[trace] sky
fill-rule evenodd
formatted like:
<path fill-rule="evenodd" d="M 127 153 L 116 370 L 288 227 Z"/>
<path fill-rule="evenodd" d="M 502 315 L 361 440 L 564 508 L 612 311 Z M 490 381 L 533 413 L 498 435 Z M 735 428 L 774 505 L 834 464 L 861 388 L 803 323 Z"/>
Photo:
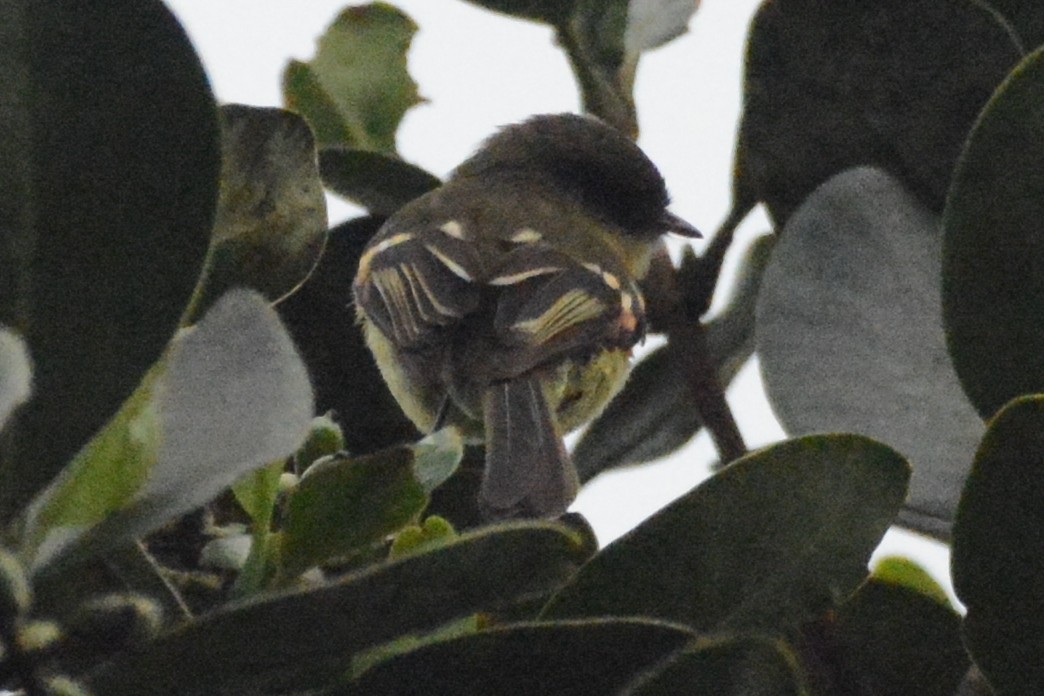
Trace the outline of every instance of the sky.
<path fill-rule="evenodd" d="M 443 177 L 497 127 L 535 114 L 579 110 L 578 92 L 563 53 L 555 45 L 550 28 L 496 14 L 460 0 L 391 0 L 420 26 L 408 56 L 410 70 L 426 102 L 408 111 L 398 133 L 398 149 L 403 158 Z M 662 171 L 672 195 L 672 210 L 705 231 L 714 231 L 729 211 L 733 148 L 741 105 L 743 52 L 748 23 L 761 0 L 703 0 L 686 35 L 643 56 L 638 69 L 635 92 L 641 134 L 639 144 Z M 324 0 L 167 0 L 201 55 L 219 103 L 236 102 L 261 106 L 281 106 L 280 81 L 288 59 L 308 60 L 314 53 L 316 40 L 347 3 Z M 585 487 L 573 508 L 586 516 L 605 545 L 704 479 L 716 455 L 705 433 L 677 453 L 661 462 L 603 475 Z M 754 359 L 743 370 L 729 389 L 729 400 L 748 445 L 755 448 L 785 437 L 765 398 Z M 921 562 L 949 588 L 946 547 L 899 530 L 890 531 L 875 557 L 903 553 Z M 750 239 L 771 229 L 760 208 L 741 225 L 731 259 L 733 263 Z M 355 208 L 331 198 L 330 215 L 332 225 L 356 214 Z"/>

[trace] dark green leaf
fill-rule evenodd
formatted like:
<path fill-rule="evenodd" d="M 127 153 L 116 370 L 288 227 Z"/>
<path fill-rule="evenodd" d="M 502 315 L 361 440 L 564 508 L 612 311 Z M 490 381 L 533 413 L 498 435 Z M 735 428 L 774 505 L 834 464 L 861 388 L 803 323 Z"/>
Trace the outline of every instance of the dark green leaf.
<path fill-rule="evenodd" d="M 280 558 L 285 574 L 293 576 L 311 567 L 381 540 L 416 520 L 427 505 L 427 493 L 414 474 L 414 454 L 409 448 L 401 447 L 358 458 L 338 457 L 315 464 L 288 496 Z"/>
<path fill-rule="evenodd" d="M 1019 50 L 1005 28 L 990 11 L 969 0 L 887 0 L 883 2 L 824 2 L 820 0 L 779 0 L 763 3 L 752 24 L 748 42 L 744 89 L 745 103 L 737 146 L 735 200 L 763 201 L 780 227 L 813 189 L 837 173 L 857 165 L 876 165 L 897 176 L 934 211 L 941 211 L 957 156 L 977 113 L 1019 57 Z"/>
<path fill-rule="evenodd" d="M 122 658 L 92 676 L 93 692 L 110 696 L 168 695 L 195 696 L 294 692 L 320 687 L 347 672 L 352 654 L 407 634 L 432 629 L 464 615 L 506 607 L 514 602 L 545 594 L 568 578 L 588 556 L 576 535 L 549 523 L 522 523 L 489 528 L 463 537 L 454 544 L 362 570 L 327 586 L 260 599 L 231 607 L 191 623 Z"/>
<path fill-rule="evenodd" d="M 405 112 L 420 101 L 415 83 L 406 70 L 406 54 L 417 28 L 413 21 L 399 10 L 382 2 L 345 8 L 319 39 L 316 55 L 306 64 L 292 60 L 284 74 L 283 91 L 287 107 L 302 114 L 312 126 L 320 146 L 340 145 L 394 154 L 396 130 Z"/>
<path fill-rule="evenodd" d="M 718 696 L 798 696 L 805 693 L 795 672 L 796 659 L 782 643 L 765 639 L 744 637 L 704 640 L 676 655 L 652 672 L 639 678 L 633 685 L 621 692 L 621 696 L 674 696 L 680 694 L 704 694 Z"/>
<path fill-rule="evenodd" d="M 815 432 L 857 432 L 879 439 L 908 457 L 914 467 L 910 498 L 900 519 L 906 526 L 946 538 L 975 445 L 985 427 L 962 392 L 946 351 L 940 296 L 941 237 L 938 220 L 891 177 L 876 169 L 860 168 L 839 174 L 814 192 L 787 223 L 764 276 L 757 309 L 757 349 L 768 396 L 787 433 L 797 435 Z"/>
<path fill-rule="evenodd" d="M 390 155 L 363 150 L 335 147 L 329 147 L 320 152 L 320 170 L 324 184 L 337 194 L 366 208 L 374 215 L 389 216 L 411 200 L 442 185 L 439 178 L 420 168 Z"/>
<path fill-rule="evenodd" d="M 958 169 L 944 218 L 943 277 L 943 308 L 948 341 L 955 368 L 968 395 L 984 417 L 989 417 L 1009 400 L 1022 394 L 1044 391 L 1044 286 L 1044 243 L 1039 224 L 1044 212 L 1044 198 L 1040 194 L 1044 181 L 1039 159 L 1044 150 L 1044 135 L 1039 126 L 1039 115 L 1044 107 L 1044 48 L 1027 58 L 990 101 L 969 140 Z"/>
<path fill-rule="evenodd" d="M 865 585 L 839 610 L 832 632 L 836 644 L 838 665 L 859 690 L 844 693 L 870 693 L 881 696 L 953 696 L 970 664 L 961 640 L 959 616 L 950 608 L 916 591 L 890 583 L 873 580 Z"/>
<path fill-rule="evenodd" d="M 377 665 L 345 688 L 326 691 L 326 695 L 398 696 L 413 693 L 434 694 L 509 694 L 513 696 L 605 696 L 624 686 L 634 675 L 652 666 L 696 636 L 683 629 L 669 624 L 635 619 L 615 619 L 511 625 L 456 639 L 430 644 Z"/>
<path fill-rule="evenodd" d="M 331 229 L 325 250 L 316 269 L 299 290 L 277 306 L 308 367 L 315 390 L 317 411 L 335 411 L 342 426 L 347 450 L 356 453 L 369 453 L 397 444 L 415 441 L 420 434 L 403 413 L 389 391 L 364 340 L 356 318 L 351 284 L 364 246 L 383 221 L 379 218 L 359 218 Z"/>
<path fill-rule="evenodd" d="M 11 1 L 0 6 L 0 200 L 0 321 L 22 334 L 32 355 L 34 396 L 7 431 L 0 459 L 0 520 L 6 519 L 57 473 L 130 394 L 172 336 L 202 267 L 217 197 L 219 154 L 216 108 L 198 58 L 177 21 L 159 0 L 116 0 L 86 5 L 75 0 Z"/>
<path fill-rule="evenodd" d="M 317 156 L 313 136 L 306 122 L 298 115 L 281 109 L 226 105 L 221 110 L 223 132 L 221 190 L 204 276 L 197 290 L 185 323 L 192 323 L 222 294 L 232 287 L 250 287 L 275 302 L 299 286 L 315 265 L 322 251 L 328 227 L 324 192 L 317 165 Z"/>
<path fill-rule="evenodd" d="M 968 609 L 963 632 L 973 658 L 999 694 L 1034 694 L 1044 682 L 1044 632 L 1040 631 L 1044 621 L 1044 396 L 1019 398 L 1001 410 L 991 423 L 978 452 L 959 506 L 954 532 L 952 568 L 955 591 Z"/>
<path fill-rule="evenodd" d="M 484 7 L 491 10 L 531 20 L 540 21 L 553 25 L 558 25 L 570 14 L 577 3 L 577 0 L 467 0 L 467 2 Z"/>
<path fill-rule="evenodd" d="M 822 435 L 788 441 L 748 455 L 730 465 L 601 551 L 572 581 L 551 599 L 543 614 L 546 618 L 641 615 L 689 624 L 699 630 L 762 629 L 773 632 L 816 615 L 849 593 L 866 577 L 866 562 L 900 508 L 910 473 L 902 458 L 884 445 L 855 435 Z"/>
<path fill-rule="evenodd" d="M 1009 21 L 1021 40 L 1024 49 L 1031 51 L 1044 43 L 1044 5 L 1036 0 L 988 0 L 985 4 L 995 9 Z"/>
<path fill-rule="evenodd" d="M 589 426 L 573 452 L 573 459 L 583 482 L 608 469 L 646 462 L 669 454 L 693 437 L 702 425 L 698 417 L 696 404 L 686 380 L 678 378 L 682 368 L 677 351 L 690 350 L 686 345 L 669 345 L 655 351 L 636 365 L 622 391 L 610 403 L 601 416 Z M 728 306 L 706 325 L 706 337 L 709 354 L 721 384 L 729 384 L 754 347 L 754 309 L 762 275 L 775 240 L 773 236 L 764 236 L 757 239 L 746 252 Z"/>

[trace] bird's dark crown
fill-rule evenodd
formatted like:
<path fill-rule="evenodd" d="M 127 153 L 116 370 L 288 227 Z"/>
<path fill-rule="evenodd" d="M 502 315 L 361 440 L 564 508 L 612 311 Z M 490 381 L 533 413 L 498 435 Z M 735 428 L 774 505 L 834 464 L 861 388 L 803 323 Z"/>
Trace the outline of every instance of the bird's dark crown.
<path fill-rule="evenodd" d="M 572 114 L 539 115 L 518 124 L 505 127 L 486 141 L 476 154 L 459 166 L 453 174 L 454 179 L 477 176 L 492 179 L 514 178 L 537 183 L 574 199 L 593 214 L 636 235 L 658 235 L 664 232 L 663 219 L 669 198 L 664 181 L 656 167 L 636 145 L 620 132 L 595 118 Z"/>

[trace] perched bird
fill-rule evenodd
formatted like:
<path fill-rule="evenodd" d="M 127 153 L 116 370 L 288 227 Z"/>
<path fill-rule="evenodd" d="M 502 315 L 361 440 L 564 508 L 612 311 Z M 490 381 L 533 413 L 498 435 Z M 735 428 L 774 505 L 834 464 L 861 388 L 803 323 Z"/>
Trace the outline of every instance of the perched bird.
<path fill-rule="evenodd" d="M 645 275 L 658 238 L 666 232 L 699 237 L 694 228 L 667 211 L 668 195 L 660 172 L 636 145 L 613 128 L 591 117 L 562 114 L 538 116 L 498 131 L 440 187 L 404 206 L 387 220 L 362 253 L 354 285 L 357 310 L 369 346 L 394 397 L 422 432 L 453 424 L 469 439 L 486 444 L 486 462 L 479 503 L 487 517 L 548 517 L 563 513 L 576 496 L 578 480 L 561 436 L 594 417 L 621 388 L 630 369 L 630 349 L 645 335 L 645 303 L 637 282 Z"/>

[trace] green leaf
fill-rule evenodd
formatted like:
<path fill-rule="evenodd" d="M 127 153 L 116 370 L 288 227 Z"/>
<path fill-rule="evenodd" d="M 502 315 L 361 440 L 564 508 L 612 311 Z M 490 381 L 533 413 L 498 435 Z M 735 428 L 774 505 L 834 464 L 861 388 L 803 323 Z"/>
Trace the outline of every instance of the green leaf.
<path fill-rule="evenodd" d="M 463 459 L 464 445 L 460 432 L 455 428 L 443 428 L 425 437 L 412 446 L 414 457 L 414 475 L 427 493 L 431 493 L 454 474 Z"/>
<path fill-rule="evenodd" d="M 418 684 L 423 684 L 424 694 L 502 694 L 543 696 L 549 693 L 573 696 L 604 696 L 625 685 L 636 673 L 649 668 L 694 637 L 691 633 L 673 625 L 637 619 L 606 619 L 586 621 L 515 624 L 451 640 L 440 641 L 394 657 L 367 671 L 351 685 L 322 692 L 327 696 L 336 694 L 377 696 L 415 693 Z"/>
<path fill-rule="evenodd" d="M 702 426 L 689 384 L 678 376 L 682 369 L 680 352 L 690 349 L 684 345 L 668 345 L 654 351 L 634 367 L 623 389 L 587 429 L 573 451 L 573 461 L 583 482 L 608 469 L 650 461 L 671 453 L 692 438 Z M 705 326 L 708 351 L 721 385 L 730 383 L 754 348 L 754 309 L 762 275 L 776 239 L 767 235 L 758 238 L 745 253 L 728 305 Z"/>
<path fill-rule="evenodd" d="M 577 4 L 577 0 L 466 0 L 467 2 L 484 7 L 491 10 L 518 17 L 547 23 L 553 25 L 558 25 L 566 18 Z"/>
<path fill-rule="evenodd" d="M 280 489 L 280 481 L 284 468 L 284 461 L 277 461 L 248 475 L 232 486 L 232 491 L 237 501 L 253 522 L 255 527 L 259 529 L 267 529 L 272 517 L 274 505 Z"/>
<path fill-rule="evenodd" d="M 316 55 L 308 64 L 292 61 L 284 74 L 283 91 L 287 107 L 302 114 L 311 123 L 319 146 L 338 145 L 387 153 L 395 153 L 395 134 L 402 117 L 409 108 L 421 102 L 416 85 L 407 72 L 406 54 L 417 28 L 411 19 L 399 10 L 383 2 L 345 8 L 319 39 Z"/>
<path fill-rule="evenodd" d="M 674 656 L 621 692 L 621 696 L 670 696 L 686 693 L 722 696 L 798 696 L 804 693 L 796 672 L 796 658 L 783 643 L 767 639 L 750 637 L 728 637 L 701 640 L 692 647 Z"/>
<path fill-rule="evenodd" d="M 815 616 L 849 594 L 866 576 L 866 562 L 902 504 L 909 476 L 907 464 L 895 452 L 880 443 L 855 435 L 820 435 L 791 440 L 747 455 L 724 469 L 604 549 L 548 603 L 543 618 L 639 615 L 686 623 L 701 631 L 746 630 L 780 631 L 793 624 Z"/>
<path fill-rule="evenodd" d="M 407 634 L 436 628 L 448 621 L 482 611 L 490 611 L 544 595 L 562 583 L 588 557 L 578 536 L 555 524 L 530 522 L 491 527 L 461 537 L 457 543 L 358 571 L 328 585 L 259 599 L 226 608 L 191 623 L 102 668 L 89 680 L 94 692 L 111 696 L 137 696 L 144 693 L 192 695 L 277 693 L 318 688 L 347 673 L 353 654 Z"/>
<path fill-rule="evenodd" d="M 339 147 L 328 147 L 319 152 L 319 165 L 324 184 L 337 194 L 364 207 L 376 215 L 389 216 L 410 201 L 440 186 L 441 180 L 429 172 L 390 155 L 364 150 Z"/>
<path fill-rule="evenodd" d="M 1039 154 L 1044 151 L 1044 135 L 1037 126 L 1040 110 L 1044 108 L 1044 49 L 1040 49 L 1022 63 L 989 102 L 969 140 L 959 166 L 944 218 L 943 275 L 943 306 L 948 343 L 958 375 L 970 399 L 984 417 L 991 417 L 1004 403 L 1022 394 L 1044 391 L 1044 326 L 1039 319 L 1044 311 L 1044 249 L 1037 231 L 1044 208 L 1044 201 L 1039 194 L 1044 181 Z"/>
<path fill-rule="evenodd" d="M 1044 43 L 1044 6 L 1036 0 L 988 0 L 985 4 L 995 9 L 1009 21 L 1021 40 L 1024 49 L 1031 51 Z"/>
<path fill-rule="evenodd" d="M 909 0 L 905 2 L 822 2 L 818 0 L 778 0 L 762 4 L 752 23 L 748 41 L 744 83 L 744 109 L 738 138 L 734 185 L 736 200 L 763 201 L 780 227 L 815 188 L 835 174 L 858 165 L 875 165 L 898 177 L 933 211 L 941 211 L 960 149 L 981 107 L 1021 55 L 1007 30 L 990 11 L 971 0 Z"/>
<path fill-rule="evenodd" d="M 32 368 L 26 345 L 18 335 L 0 326 L 0 432 L 2 430 L 12 412 L 29 398 L 32 388 Z"/>
<path fill-rule="evenodd" d="M 858 168 L 836 176 L 814 192 L 787 223 L 765 273 L 758 301 L 756 330 L 757 350 L 769 400 L 788 433 L 795 435 L 817 432 L 857 432 L 880 440 L 907 456 L 914 467 L 910 496 L 900 522 L 919 531 L 946 538 L 975 445 L 985 427 L 959 386 L 945 347 L 940 294 L 941 239 L 938 218 L 917 201 L 895 179 L 876 169 Z"/>
<path fill-rule="evenodd" d="M 152 530 L 173 517 L 203 505 L 242 476 L 268 463 L 289 456 L 303 440 L 312 416 L 311 393 L 304 367 L 274 312 L 260 296 L 242 289 L 227 293 L 195 327 L 183 331 L 139 389 L 104 430 L 84 448 L 55 481 L 36 498 L 28 509 L 22 552 L 36 572 L 56 570 L 59 560 L 68 564 L 120 546 Z"/>
<path fill-rule="evenodd" d="M 416 520 L 427 505 L 427 492 L 414 474 L 414 455 L 409 448 L 400 447 L 359 458 L 334 457 L 314 465 L 288 497 L 282 536 L 280 559 L 283 572 L 288 576 L 294 576 L 309 568 L 381 540 Z"/>
<path fill-rule="evenodd" d="M 934 599 L 914 590 L 875 579 L 863 586 L 839 611 L 831 631 L 837 652 L 834 656 L 841 671 L 858 687 L 858 691 L 838 690 L 843 693 L 868 693 L 885 695 L 954 696 L 970 664 L 961 640 L 959 614 Z"/>
<path fill-rule="evenodd" d="M 1003 408 L 990 423 L 962 495 L 955 525 L 951 565 L 956 593 L 967 608 L 963 635 L 974 660 L 999 694 L 1033 694 L 1044 681 L 1044 634 L 1040 629 L 1044 621 L 1044 486 L 1044 396 L 1021 397 Z"/>
<path fill-rule="evenodd" d="M 325 197 L 319 174 L 314 139 L 306 122 L 298 115 L 281 109 L 226 105 L 221 110 L 223 132 L 220 198 L 205 269 L 184 322 L 189 324 L 198 319 L 214 301 L 232 287 L 250 287 L 275 303 L 298 287 L 316 264 L 323 248 L 328 228 Z"/>
<path fill-rule="evenodd" d="M 216 108 L 200 62 L 175 18 L 159 0 L 118 0 L 86 6 L 74 0 L 12 1 L 0 7 L 0 176 L 0 321 L 24 337 L 34 362 L 34 397 L 20 410 L 0 450 L 0 520 L 7 520 L 49 481 L 126 400 L 172 336 L 201 269 L 216 204 L 219 154 Z"/>
<path fill-rule="evenodd" d="M 336 411 L 342 424 L 346 448 L 353 453 L 369 453 L 395 445 L 416 440 L 420 435 L 393 398 L 380 373 L 358 327 L 351 284 L 363 249 L 384 219 L 379 218 L 359 218 L 330 229 L 326 248 L 316 269 L 299 290 L 277 306 L 307 365 L 316 391 L 316 407 L 319 412 Z"/>
<path fill-rule="evenodd" d="M 345 451 L 345 443 L 342 429 L 339 423 L 335 421 L 333 412 L 328 412 L 323 415 L 315 417 L 312 422 L 307 438 L 295 454 L 296 471 L 304 472 L 317 460 L 323 457 Z"/>
<path fill-rule="evenodd" d="M 943 606 L 950 606 L 949 597 L 943 587 L 922 567 L 910 559 L 896 556 L 890 556 L 879 560 L 873 569 L 872 577 L 874 581 L 906 588 L 933 599 Z"/>

